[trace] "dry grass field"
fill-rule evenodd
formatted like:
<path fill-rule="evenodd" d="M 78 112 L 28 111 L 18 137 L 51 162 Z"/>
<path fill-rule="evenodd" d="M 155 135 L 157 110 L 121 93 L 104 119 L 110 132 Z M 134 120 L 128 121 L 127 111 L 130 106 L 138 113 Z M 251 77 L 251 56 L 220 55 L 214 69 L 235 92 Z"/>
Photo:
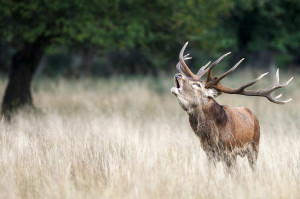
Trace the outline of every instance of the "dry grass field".
<path fill-rule="evenodd" d="M 209 165 L 198 139 L 191 130 L 186 113 L 180 108 L 175 98 L 169 91 L 173 84 L 172 75 L 167 79 L 120 79 L 116 78 L 106 79 L 69 81 L 65 80 L 36 80 L 33 86 L 34 104 L 42 110 L 40 114 L 21 112 L 9 123 L 3 120 L 0 124 L 0 198 L 150 198 L 300 198 L 300 76 L 296 77 L 283 92 L 285 99 L 292 97 L 293 101 L 286 105 L 276 105 L 263 98 L 222 95 L 216 100 L 220 103 L 235 106 L 247 106 L 259 117 L 261 128 L 260 151 L 256 173 L 252 173 L 246 158 L 238 158 L 238 167 L 230 174 L 226 173 L 221 162 L 215 167 Z M 226 85 L 236 86 L 254 77 L 245 72 L 240 80 L 237 74 L 227 78 Z M 256 86 L 263 87 L 272 83 L 273 73 Z M 0 95 L 3 95 L 6 80 L 0 80 Z M 281 82 L 288 79 L 289 75 L 283 76 Z"/>

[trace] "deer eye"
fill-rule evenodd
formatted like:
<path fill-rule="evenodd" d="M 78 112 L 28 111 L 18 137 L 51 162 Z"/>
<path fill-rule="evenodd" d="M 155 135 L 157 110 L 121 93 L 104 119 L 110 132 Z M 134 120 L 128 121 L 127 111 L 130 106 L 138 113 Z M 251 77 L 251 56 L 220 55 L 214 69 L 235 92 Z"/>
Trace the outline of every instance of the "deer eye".
<path fill-rule="evenodd" d="M 202 86 L 198 83 L 194 83 L 192 84 L 200 88 Z"/>

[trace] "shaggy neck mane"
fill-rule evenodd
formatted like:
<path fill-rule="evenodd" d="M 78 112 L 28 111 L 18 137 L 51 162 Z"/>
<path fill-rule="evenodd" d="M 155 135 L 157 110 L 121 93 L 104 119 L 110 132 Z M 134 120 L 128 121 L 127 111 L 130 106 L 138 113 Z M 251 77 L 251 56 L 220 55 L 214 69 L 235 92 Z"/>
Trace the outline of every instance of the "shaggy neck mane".
<path fill-rule="evenodd" d="M 228 121 L 228 117 L 222 105 L 220 105 L 211 97 L 209 97 L 207 103 L 203 104 L 203 106 L 197 107 L 193 111 L 189 113 L 189 121 L 192 128 L 197 135 L 204 138 L 205 137 L 211 137 L 212 134 L 218 133 L 218 129 L 224 127 L 227 121 Z"/>

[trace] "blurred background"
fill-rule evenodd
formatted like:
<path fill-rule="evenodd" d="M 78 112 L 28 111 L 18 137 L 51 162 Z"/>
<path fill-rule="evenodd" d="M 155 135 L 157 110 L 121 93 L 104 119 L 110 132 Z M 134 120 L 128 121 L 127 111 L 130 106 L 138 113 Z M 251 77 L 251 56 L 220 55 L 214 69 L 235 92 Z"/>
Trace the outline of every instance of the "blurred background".
<path fill-rule="evenodd" d="M 2 113 L 9 112 L 17 107 L 25 105 L 33 106 L 30 88 L 32 78 L 64 78 L 71 79 L 97 77 L 108 78 L 115 76 L 122 76 L 128 78 L 150 76 L 157 77 L 166 76 L 171 79 L 175 71 L 179 51 L 186 41 L 190 42 L 187 52 L 191 53 L 194 59 L 188 62 L 194 72 L 210 60 L 212 61 L 226 52 L 231 51 L 231 55 L 219 64 L 216 70 L 226 70 L 243 57 L 247 58 L 238 70 L 248 67 L 253 71 L 273 71 L 277 66 L 284 71 L 300 72 L 300 0 L 189 0 L 185 1 L 163 0 L 71 0 L 27 0 L 23 1 L 9 0 L 1 0 L 0 13 L 0 78 L 9 80 L 3 96 Z"/>
<path fill-rule="evenodd" d="M 300 0 L 92 0 L 0 0 L 0 198 L 64 198 L 68 199 L 79 198 L 150 198 L 218 198 L 222 199 L 245 198 L 299 198 L 300 192 L 300 46 Z M 193 72 L 197 72 L 200 67 L 228 52 L 233 52 L 214 68 L 213 75 L 217 76 L 231 67 L 242 58 L 246 58 L 237 70 L 222 80 L 222 84 L 235 89 L 266 72 L 271 73 L 249 89 L 260 89 L 269 87 L 273 83 L 276 68 L 280 68 L 280 84 L 294 76 L 294 80 L 286 87 L 274 92 L 274 97 L 282 92 L 282 101 L 292 97 L 293 101 L 282 106 L 272 103 L 265 98 L 222 94 L 217 99 L 218 103 L 249 108 L 259 119 L 261 130 L 261 141 L 257 169 L 253 174 L 246 158 L 238 158 L 238 168 L 228 175 L 220 162 L 215 166 L 210 165 L 197 137 L 192 131 L 186 114 L 170 91 L 174 83 L 173 79 L 179 52 L 186 41 L 190 41 L 185 53 L 190 53 L 193 58 L 187 62 Z"/>

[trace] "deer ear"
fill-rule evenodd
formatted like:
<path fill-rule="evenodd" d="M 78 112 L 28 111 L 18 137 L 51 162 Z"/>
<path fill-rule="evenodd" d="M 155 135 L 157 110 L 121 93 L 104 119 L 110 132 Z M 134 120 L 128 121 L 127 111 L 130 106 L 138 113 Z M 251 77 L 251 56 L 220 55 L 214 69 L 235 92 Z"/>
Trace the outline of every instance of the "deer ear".
<path fill-rule="evenodd" d="M 214 98 L 215 97 L 216 98 L 222 94 L 224 93 L 221 92 L 216 90 Z"/>
<path fill-rule="evenodd" d="M 204 96 L 206 97 L 210 97 L 215 98 L 222 94 L 222 93 L 213 88 L 208 88 L 210 89 L 205 89 Z"/>

